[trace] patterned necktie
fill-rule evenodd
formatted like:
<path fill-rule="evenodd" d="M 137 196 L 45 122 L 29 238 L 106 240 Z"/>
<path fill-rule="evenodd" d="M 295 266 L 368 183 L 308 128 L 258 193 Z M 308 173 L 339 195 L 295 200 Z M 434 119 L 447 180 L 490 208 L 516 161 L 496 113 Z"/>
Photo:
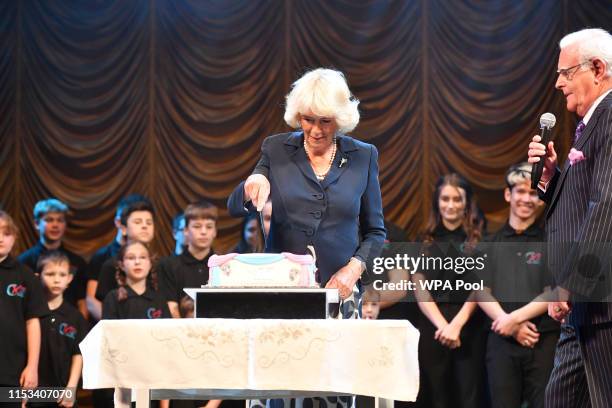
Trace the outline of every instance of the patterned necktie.
<path fill-rule="evenodd" d="M 576 143 L 579 139 L 581 137 L 582 133 L 586 126 L 584 122 L 581 120 L 578 124 L 576 129 L 575 132 L 574 143 Z"/>

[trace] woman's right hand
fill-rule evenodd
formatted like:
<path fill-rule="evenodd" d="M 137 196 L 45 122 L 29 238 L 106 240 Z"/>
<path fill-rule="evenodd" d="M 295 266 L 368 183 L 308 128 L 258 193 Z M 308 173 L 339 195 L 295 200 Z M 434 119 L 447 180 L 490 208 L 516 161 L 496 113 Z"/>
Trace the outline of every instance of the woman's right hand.
<path fill-rule="evenodd" d="M 270 192 L 270 184 L 268 180 L 264 175 L 258 174 L 252 174 L 246 179 L 244 186 L 244 194 L 247 200 L 250 200 L 257 209 L 257 211 L 262 211 L 268 199 Z"/>

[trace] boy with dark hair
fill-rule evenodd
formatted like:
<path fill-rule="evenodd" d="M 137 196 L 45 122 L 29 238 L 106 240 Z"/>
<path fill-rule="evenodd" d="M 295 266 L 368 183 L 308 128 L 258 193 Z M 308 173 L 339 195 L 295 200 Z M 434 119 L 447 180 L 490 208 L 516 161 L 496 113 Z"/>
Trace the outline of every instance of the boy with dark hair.
<path fill-rule="evenodd" d="M 99 274 L 103 264 L 109 259 L 116 256 L 120 248 L 125 242 L 124 236 L 121 227 L 121 214 L 131 203 L 138 202 L 148 202 L 147 198 L 139 194 L 131 194 L 121 199 L 118 203 L 114 220 L 114 224 L 117 230 L 116 236 L 112 242 L 98 250 L 92 257 L 88 266 L 87 297 L 87 305 L 93 321 L 98 321 L 101 317 L 101 302 L 95 296 L 98 285 Z"/>
<path fill-rule="evenodd" d="M 38 384 L 38 369 L 41 340 L 40 318 L 48 313 L 47 305 L 45 304 L 41 285 L 32 272 L 18 262 L 10 255 L 18 234 L 17 228 L 12 218 L 5 211 L 0 211 L 0 362 L 0 386 L 35 388 Z"/>
<path fill-rule="evenodd" d="M 76 306 L 83 316 L 87 319 L 88 315 L 86 300 L 86 284 L 87 264 L 83 258 L 64 247 L 62 242 L 66 229 L 66 218 L 69 208 L 65 203 L 53 198 L 38 201 L 33 209 L 34 224 L 40 240 L 33 246 L 18 256 L 18 261 L 28 266 L 32 271 L 36 270 L 39 257 L 50 251 L 59 250 L 69 258 L 74 278 L 64 295 L 64 299 Z"/>
<path fill-rule="evenodd" d="M 83 362 L 78 345 L 85 337 L 87 330 L 87 323 L 77 309 L 63 299 L 63 295 L 73 278 L 71 271 L 68 257 L 59 251 L 53 251 L 42 254 L 38 261 L 37 270 L 44 288 L 50 313 L 41 319 L 41 345 L 40 360 L 38 370 L 40 387 L 58 387 L 71 388 L 73 392 L 73 398 L 64 398 L 58 402 L 58 406 L 69 407 L 74 405 L 74 398 L 81 374 Z"/>
<path fill-rule="evenodd" d="M 131 202 L 121 213 L 120 218 L 120 225 L 121 233 L 126 244 L 135 241 L 139 241 L 145 244 L 149 244 L 153 240 L 155 228 L 154 218 L 155 212 L 152 204 L 148 199 Z M 95 297 L 98 301 L 102 302 L 108 293 L 112 290 L 117 288 L 116 273 L 116 257 L 111 257 L 104 262 L 100 270 L 98 278 L 98 285 L 95 293 Z"/>
<path fill-rule="evenodd" d="M 493 321 L 492 328 L 494 332 L 489 334 L 486 355 L 487 374 L 492 405 L 496 407 L 520 407 L 527 400 L 530 407 L 544 407 L 544 393 L 553 365 L 555 346 L 559 336 L 559 325 L 547 315 L 547 302 L 542 294 L 550 289 L 552 278 L 546 269 L 544 256 L 545 238 L 543 229 L 536 224 L 537 211 L 542 205 L 537 193 L 531 186 L 531 164 L 521 163 L 510 168 L 506 174 L 506 186 L 504 197 L 510 205 L 510 213 L 508 221 L 500 230 L 487 240 L 490 251 L 485 280 L 486 292 L 478 295 L 478 304 Z"/>
<path fill-rule="evenodd" d="M 217 234 L 216 222 L 218 217 L 218 208 L 206 201 L 201 201 L 187 206 L 184 212 L 185 218 L 185 237 L 188 244 L 186 250 L 180 255 L 175 255 L 163 258 L 158 265 L 160 292 L 165 296 L 172 316 L 176 318 L 180 317 L 179 308 L 179 303 L 185 295 L 183 288 L 188 287 L 199 287 L 207 283 L 209 278 L 208 259 L 214 253 L 212 246 Z"/>

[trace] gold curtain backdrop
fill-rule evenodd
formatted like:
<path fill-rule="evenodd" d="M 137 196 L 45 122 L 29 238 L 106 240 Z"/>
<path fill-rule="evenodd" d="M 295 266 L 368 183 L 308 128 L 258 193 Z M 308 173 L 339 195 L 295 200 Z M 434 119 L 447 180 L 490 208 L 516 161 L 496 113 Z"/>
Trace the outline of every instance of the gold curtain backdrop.
<path fill-rule="evenodd" d="M 554 134 L 561 157 L 566 155 L 576 118 L 566 112 L 562 94 L 554 89 L 558 39 L 567 33 L 586 26 L 611 29 L 612 9 L 609 1 L 530 0 L 468 1 L 432 0 L 409 1 L 279 0 L 187 1 L 183 0 L 51 1 L 0 0 L 0 203 L 17 220 L 22 234 L 17 246 L 19 252 L 37 241 L 30 214 L 35 201 L 54 195 L 71 207 L 66 245 L 86 255 L 114 238 L 113 216 L 119 198 L 134 191 L 150 196 L 156 206 L 157 250 L 167 254 L 173 246 L 170 219 L 191 200 L 206 199 L 220 207 L 218 251 L 230 250 L 238 239 L 240 221 L 227 216 L 224 202 L 234 187 L 249 174 L 257 160 L 264 136 L 289 130 L 282 120 L 284 99 L 291 83 L 308 69 L 322 66 L 337 68 L 346 74 L 352 91 L 361 101 L 362 119 L 353 136 L 376 145 L 380 152 L 380 180 L 386 217 L 413 235 L 423 226 L 430 211 L 432 188 L 438 176 L 453 170 L 461 173 L 473 184 L 480 204 L 492 222 L 500 224 L 506 215 L 503 174 L 509 165 L 525 159 L 528 141 L 537 130 L 538 117 L 547 110 L 558 116 Z"/>

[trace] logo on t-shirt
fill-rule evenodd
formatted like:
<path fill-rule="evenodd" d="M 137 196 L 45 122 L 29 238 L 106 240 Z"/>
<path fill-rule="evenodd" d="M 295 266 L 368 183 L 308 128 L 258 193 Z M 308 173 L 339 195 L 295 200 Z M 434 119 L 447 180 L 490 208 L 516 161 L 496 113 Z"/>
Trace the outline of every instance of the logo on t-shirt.
<path fill-rule="evenodd" d="M 526 263 L 529 265 L 540 265 L 542 262 L 542 257 L 543 257 L 541 252 L 531 251 L 525 253 Z"/>
<path fill-rule="evenodd" d="M 152 308 L 147 309 L 147 318 L 152 319 L 154 319 L 161 318 L 162 314 L 162 310 L 151 307 Z"/>
<path fill-rule="evenodd" d="M 64 336 L 68 337 L 72 339 L 75 339 L 77 333 L 77 329 L 73 326 L 72 326 L 67 323 L 61 323 L 59 326 L 59 333 Z"/>
<path fill-rule="evenodd" d="M 22 285 L 14 283 L 8 285 L 6 291 L 7 295 L 12 296 L 17 296 L 23 298 L 25 297 L 26 289 L 27 288 L 23 285 Z"/>

